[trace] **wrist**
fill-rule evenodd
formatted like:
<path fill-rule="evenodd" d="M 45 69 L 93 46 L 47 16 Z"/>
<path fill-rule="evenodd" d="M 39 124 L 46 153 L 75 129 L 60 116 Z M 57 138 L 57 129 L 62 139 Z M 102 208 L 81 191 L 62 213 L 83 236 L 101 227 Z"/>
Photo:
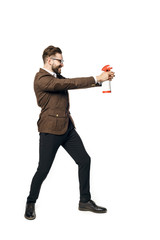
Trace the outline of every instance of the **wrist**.
<path fill-rule="evenodd" d="M 98 76 L 96 76 L 97 83 L 98 81 L 100 84 L 101 80 L 100 82 L 100 77 Z"/>

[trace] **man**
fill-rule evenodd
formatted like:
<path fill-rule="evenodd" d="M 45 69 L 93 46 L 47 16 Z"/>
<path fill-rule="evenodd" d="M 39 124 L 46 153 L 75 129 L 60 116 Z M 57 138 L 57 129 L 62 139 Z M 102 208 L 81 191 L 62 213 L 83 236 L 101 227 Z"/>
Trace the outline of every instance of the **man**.
<path fill-rule="evenodd" d="M 74 123 L 69 111 L 69 99 L 68 90 L 73 89 L 87 88 L 100 86 L 102 82 L 113 79 L 115 73 L 111 72 L 104 72 L 98 76 L 94 77 L 76 78 L 64 78 L 61 74 L 61 69 L 63 66 L 63 58 L 61 49 L 53 46 L 49 46 L 44 50 L 43 55 L 44 67 L 39 70 L 34 79 L 34 90 L 36 95 L 38 106 L 42 107 L 37 124 L 40 137 L 39 146 L 39 162 L 37 170 L 32 180 L 30 191 L 29 195 L 27 199 L 25 214 L 25 218 L 32 220 L 36 218 L 35 209 L 35 203 L 38 198 L 41 186 L 51 167 L 58 148 L 61 146 L 66 150 L 75 161 L 78 166 L 79 184 L 80 193 L 79 210 L 84 211 L 91 211 L 97 213 L 105 213 L 107 209 L 96 205 L 94 201 L 91 200 L 89 176 L 90 174 L 90 157 L 85 149 L 82 141 L 75 129 Z"/>

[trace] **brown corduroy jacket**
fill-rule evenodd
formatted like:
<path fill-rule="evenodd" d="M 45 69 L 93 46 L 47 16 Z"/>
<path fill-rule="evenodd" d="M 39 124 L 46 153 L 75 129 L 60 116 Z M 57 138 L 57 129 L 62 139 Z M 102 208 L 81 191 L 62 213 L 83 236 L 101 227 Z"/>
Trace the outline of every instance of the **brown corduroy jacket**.
<path fill-rule="evenodd" d="M 39 72 L 35 75 L 34 84 L 34 90 L 36 95 L 37 101 L 38 106 L 41 107 L 41 112 L 39 116 L 39 120 L 37 122 L 39 132 L 49 133 L 58 135 L 62 135 L 66 132 L 68 127 L 69 119 L 70 118 L 74 126 L 75 126 L 72 118 L 69 111 L 69 97 L 68 90 L 73 89 L 89 88 L 92 87 L 99 86 L 99 84 L 96 84 L 93 77 L 77 78 L 65 78 L 61 75 L 56 76 L 59 78 L 56 78 L 46 71 L 44 69 L 40 68 Z"/>

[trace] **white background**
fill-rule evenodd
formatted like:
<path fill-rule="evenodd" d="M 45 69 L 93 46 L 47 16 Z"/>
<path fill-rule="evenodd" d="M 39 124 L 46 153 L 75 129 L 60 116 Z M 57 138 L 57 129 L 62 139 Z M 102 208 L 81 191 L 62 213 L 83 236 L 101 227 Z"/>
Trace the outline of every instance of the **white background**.
<path fill-rule="evenodd" d="M 159 68 L 160 58 L 159 13 L 158 0 L 136 0 L 132 1 L 122 0 L 75 1 L 71 0 L 51 1 L 33 1 L 8 0 L 1 2 L 0 11 L 1 35 L 0 53 L 1 69 L 1 92 L 0 96 L 1 110 L 1 146 L 0 203 L 1 239 L 5 240 L 12 239 L 20 240 L 37 239 L 54 239 L 58 240 L 71 239 L 131 240 L 140 239 L 160 239 L 159 225 L 160 217 L 160 155 L 159 151 L 160 135 L 160 116 L 159 112 L 160 100 L 159 90 L 160 86 Z M 100 74 L 103 66 L 109 63 L 113 68 L 116 76 L 112 84 L 112 94 L 102 94 L 101 88 L 70 91 L 71 113 L 79 133 L 92 160 L 91 171 L 91 187 L 92 199 L 99 205 L 107 207 L 109 213 L 100 215 L 89 212 L 78 212 L 79 191 L 77 165 L 61 147 L 57 154 L 51 170 L 42 187 L 39 199 L 36 205 L 37 218 L 33 221 L 27 221 L 24 217 L 25 202 L 29 192 L 30 183 L 38 163 L 38 152 L 39 136 L 36 123 L 40 112 L 33 89 L 33 80 L 36 72 L 43 66 L 42 59 L 42 52 L 49 45 L 59 46 L 62 50 L 65 63 L 62 73 L 65 77 L 82 77 Z"/>

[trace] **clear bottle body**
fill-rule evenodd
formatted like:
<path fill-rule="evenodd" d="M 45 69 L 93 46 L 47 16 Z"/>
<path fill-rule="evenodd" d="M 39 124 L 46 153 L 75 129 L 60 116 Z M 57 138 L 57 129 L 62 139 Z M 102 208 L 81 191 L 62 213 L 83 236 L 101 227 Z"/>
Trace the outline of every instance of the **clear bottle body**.
<path fill-rule="evenodd" d="M 104 82 L 103 81 L 102 89 L 103 87 L 102 92 L 103 93 L 111 93 L 111 81 L 109 80 Z"/>

